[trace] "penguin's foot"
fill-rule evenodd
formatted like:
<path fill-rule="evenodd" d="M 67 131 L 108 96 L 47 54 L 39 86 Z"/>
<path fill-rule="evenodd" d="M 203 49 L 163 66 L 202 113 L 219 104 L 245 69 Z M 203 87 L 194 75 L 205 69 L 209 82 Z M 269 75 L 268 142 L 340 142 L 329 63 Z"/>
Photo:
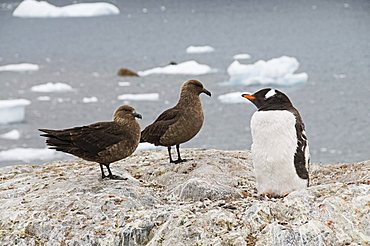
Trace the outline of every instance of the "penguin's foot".
<path fill-rule="evenodd" d="M 286 197 L 289 193 L 288 192 L 284 192 L 278 195 L 278 194 L 271 192 L 263 192 L 265 193 L 261 193 L 262 198 L 263 197 L 266 197 L 270 199 L 275 198 L 275 199 L 278 198 L 282 198 Z"/>

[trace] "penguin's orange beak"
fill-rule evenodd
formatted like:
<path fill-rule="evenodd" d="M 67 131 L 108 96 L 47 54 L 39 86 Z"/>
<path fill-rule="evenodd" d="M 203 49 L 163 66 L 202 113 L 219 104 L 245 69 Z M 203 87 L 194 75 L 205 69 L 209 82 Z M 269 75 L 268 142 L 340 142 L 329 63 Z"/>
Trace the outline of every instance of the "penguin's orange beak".
<path fill-rule="evenodd" d="M 253 100 L 257 98 L 253 95 L 249 94 L 242 94 L 242 97 L 248 99 L 249 100 Z"/>

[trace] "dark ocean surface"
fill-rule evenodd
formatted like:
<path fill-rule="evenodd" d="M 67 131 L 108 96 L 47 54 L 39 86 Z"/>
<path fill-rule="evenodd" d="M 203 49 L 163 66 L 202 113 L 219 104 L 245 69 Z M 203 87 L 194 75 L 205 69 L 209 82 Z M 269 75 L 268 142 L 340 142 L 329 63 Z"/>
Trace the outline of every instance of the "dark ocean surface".
<path fill-rule="evenodd" d="M 159 93 L 159 101 L 135 101 L 129 102 L 144 116 L 140 123 L 143 128 L 155 119 L 159 113 L 177 102 L 180 87 L 183 81 L 192 78 L 199 79 L 212 93 L 212 98 L 201 96 L 204 108 L 205 122 L 202 130 L 195 138 L 183 146 L 232 150 L 251 149 L 250 119 L 255 109 L 252 104 L 223 104 L 216 98 L 220 95 L 235 91 L 257 91 L 262 86 L 226 86 L 221 84 L 229 79 L 226 69 L 233 62 L 233 55 L 240 53 L 249 53 L 253 58 L 242 63 L 252 63 L 261 59 L 266 60 L 284 55 L 295 57 L 301 63 L 298 72 L 307 72 L 308 82 L 297 86 L 277 88 L 287 93 L 302 115 L 310 143 L 311 161 L 324 163 L 351 162 L 370 159 L 370 0 L 344 1 L 337 0 L 319 1 L 287 0 L 281 1 L 192 1 L 109 1 L 120 8 L 120 15 L 88 18 L 16 18 L 11 15 L 17 3 L 13 1 L 0 1 L 0 65 L 24 62 L 39 64 L 41 70 L 30 73 L 0 72 L 0 99 L 24 98 L 33 102 L 26 110 L 26 122 L 10 125 L 0 125 L 0 134 L 17 128 L 22 134 L 18 141 L 0 139 L 0 151 L 18 147 L 45 148 L 44 139 L 39 137 L 38 128 L 64 128 L 102 121 L 110 120 L 114 109 L 123 103 L 116 96 L 128 93 Z M 120 67 L 127 67 L 138 71 L 165 65 L 172 61 L 180 62 L 194 60 L 218 69 L 218 72 L 199 76 L 177 75 L 155 75 L 139 78 L 123 78 L 115 75 Z M 30 90 L 32 86 L 49 82 L 60 82 L 69 84 L 75 89 L 71 92 L 61 93 L 37 93 Z M 215 48 L 215 52 L 202 54 L 186 54 L 185 49 L 191 45 L 209 45 Z M 82 97 L 97 97 L 99 102 L 83 104 Z M 59 6 L 83 1 L 55 1 L 50 2 Z M 126 87 L 118 86 L 119 81 L 130 81 L 132 86 Z M 51 101 L 38 101 L 37 96 L 51 96 Z M 0 166 L 23 163 L 19 161 L 0 162 Z M 36 160 L 31 163 L 43 163 Z"/>

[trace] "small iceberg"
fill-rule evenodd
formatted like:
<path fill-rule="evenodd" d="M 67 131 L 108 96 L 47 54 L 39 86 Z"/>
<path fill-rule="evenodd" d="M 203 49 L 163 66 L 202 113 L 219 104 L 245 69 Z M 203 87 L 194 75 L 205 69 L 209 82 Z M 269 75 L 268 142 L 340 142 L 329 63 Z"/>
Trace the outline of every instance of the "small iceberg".
<path fill-rule="evenodd" d="M 118 82 L 118 85 L 122 87 L 130 86 L 131 83 L 130 82 L 122 81 L 123 82 Z"/>
<path fill-rule="evenodd" d="M 50 160 L 58 158 L 62 156 L 62 154 L 55 151 L 55 150 L 44 148 L 46 149 L 28 148 L 13 148 L 15 149 L 3 150 L 5 151 L 0 151 L 0 161 L 21 161 L 26 162 L 34 160 Z"/>
<path fill-rule="evenodd" d="M 229 93 L 218 96 L 218 100 L 222 103 L 227 104 L 247 103 L 249 103 L 249 100 L 246 99 L 241 96 L 243 94 L 249 92 L 232 92 L 230 93 Z"/>
<path fill-rule="evenodd" d="M 159 98 L 159 94 L 157 93 L 149 93 L 145 94 L 126 94 L 120 95 L 118 96 L 118 100 L 133 101 L 157 101 Z"/>
<path fill-rule="evenodd" d="M 344 79 L 348 76 L 345 75 L 347 74 L 341 73 L 337 74 L 333 74 L 333 77 L 336 79 Z"/>
<path fill-rule="evenodd" d="M 0 124 L 6 124 L 20 122 L 24 121 L 25 115 L 25 106 L 26 106 L 32 103 L 28 100 L 24 99 L 17 99 L 13 100 L 0 100 Z"/>
<path fill-rule="evenodd" d="M 209 46 L 189 46 L 188 48 L 187 46 L 186 53 L 191 54 L 208 53 L 213 52 L 216 50 L 213 47 Z"/>
<path fill-rule="evenodd" d="M 84 102 L 82 103 L 91 103 L 98 102 L 98 98 L 93 96 L 94 97 L 84 97 L 82 101 Z"/>
<path fill-rule="evenodd" d="M 39 69 L 39 65 L 28 63 L 21 63 L 17 64 L 11 64 L 0 66 L 0 71 L 18 72 L 27 72 L 38 71 Z"/>
<path fill-rule="evenodd" d="M 52 99 L 48 96 L 40 96 L 36 98 L 38 99 L 36 100 L 43 101 L 49 101 Z"/>
<path fill-rule="evenodd" d="M 11 140 L 16 140 L 20 139 L 20 132 L 18 130 L 14 129 L 6 133 L 0 135 L 1 140 L 2 139 Z"/>
<path fill-rule="evenodd" d="M 250 59 L 251 57 L 250 55 L 246 53 L 241 53 L 243 54 L 237 54 L 233 56 L 234 61 L 235 60 L 239 60 Z"/>
<path fill-rule="evenodd" d="M 238 61 L 234 61 L 228 68 L 227 71 L 230 77 L 229 82 L 234 84 L 251 85 L 270 85 L 289 86 L 301 83 L 307 82 L 308 77 L 307 73 L 303 73 L 295 74 L 294 73 L 299 67 L 299 63 L 296 58 L 286 56 L 282 56 L 282 57 L 269 60 L 268 61 L 260 60 L 253 64 L 242 64 Z"/>
<path fill-rule="evenodd" d="M 63 83 L 54 83 L 48 82 L 50 83 L 42 84 L 31 87 L 31 91 L 36 92 L 48 93 L 49 92 L 63 92 L 72 91 L 72 87 L 70 85 Z"/>
<path fill-rule="evenodd" d="M 120 11 L 115 5 L 108 3 L 103 2 L 89 3 L 82 3 L 69 5 L 61 7 L 58 7 L 49 3 L 45 1 L 27 0 L 23 0 L 13 12 L 13 16 L 17 17 L 28 18 L 45 18 L 68 17 L 89 17 L 109 15 L 116 15 L 120 13 Z"/>
<path fill-rule="evenodd" d="M 173 74 L 194 75 L 201 75 L 210 73 L 217 72 L 217 70 L 212 68 L 207 65 L 203 64 L 199 64 L 199 63 L 193 60 L 189 60 L 191 61 L 186 61 L 178 64 L 176 65 L 170 65 L 163 67 L 158 67 L 154 68 L 144 71 L 140 71 L 137 73 L 141 76 L 147 76 L 153 74 Z"/>

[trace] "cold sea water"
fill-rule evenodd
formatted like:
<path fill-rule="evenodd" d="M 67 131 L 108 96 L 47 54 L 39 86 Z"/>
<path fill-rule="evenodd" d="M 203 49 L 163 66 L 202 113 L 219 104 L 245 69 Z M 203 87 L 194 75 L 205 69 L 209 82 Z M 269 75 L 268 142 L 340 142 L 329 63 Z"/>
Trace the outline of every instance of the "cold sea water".
<path fill-rule="evenodd" d="M 293 86 L 277 88 L 287 93 L 302 115 L 310 143 L 311 161 L 323 163 L 352 162 L 370 159 L 370 1 L 365 0 L 351 1 L 331 0 L 237 1 L 179 1 L 108 1 L 120 8 L 120 15 L 85 18 L 16 18 L 11 15 L 19 1 L 6 1 L 0 3 L 0 65 L 25 62 L 39 64 L 40 70 L 30 73 L 0 72 L 0 99 L 25 98 L 32 102 L 26 109 L 25 122 L 0 126 L 0 135 L 15 128 L 22 134 L 19 140 L 0 139 L 0 151 L 20 147 L 45 148 L 44 139 L 39 137 L 38 128 L 63 128 L 110 120 L 114 109 L 125 102 L 118 99 L 118 95 L 132 93 L 159 93 L 159 101 L 129 101 L 144 117 L 140 122 L 142 128 L 150 123 L 165 109 L 174 105 L 177 101 L 180 87 L 183 81 L 192 78 L 201 80 L 207 89 L 212 92 L 212 98 L 201 95 L 205 116 L 204 125 L 200 133 L 183 147 L 234 150 L 244 150 L 251 148 L 250 119 L 256 108 L 249 103 L 227 104 L 219 102 L 218 96 L 229 92 L 240 91 L 252 92 L 266 86 L 225 85 L 229 78 L 227 67 L 232 63 L 234 54 L 245 53 L 251 54 L 251 59 L 241 61 L 248 64 L 285 55 L 294 57 L 301 63 L 297 73 L 304 72 L 308 74 L 308 82 Z M 138 71 L 193 59 L 218 70 L 204 75 L 153 75 L 137 78 L 116 76 L 119 67 L 126 67 Z M 33 86 L 48 82 L 62 82 L 73 86 L 73 91 L 62 93 L 40 93 L 29 90 Z M 199 54 L 188 54 L 185 49 L 191 45 L 209 45 L 215 48 L 215 52 Z M 59 6 L 83 1 L 55 1 L 48 1 Z M 83 97 L 97 97 L 97 102 L 83 103 Z M 23 163 L 20 161 L 1 161 L 0 166 Z M 130 86 L 121 87 L 117 84 L 123 81 L 130 81 Z M 50 96 L 50 101 L 38 101 L 39 96 Z M 43 161 L 34 160 L 29 163 L 42 163 Z"/>

